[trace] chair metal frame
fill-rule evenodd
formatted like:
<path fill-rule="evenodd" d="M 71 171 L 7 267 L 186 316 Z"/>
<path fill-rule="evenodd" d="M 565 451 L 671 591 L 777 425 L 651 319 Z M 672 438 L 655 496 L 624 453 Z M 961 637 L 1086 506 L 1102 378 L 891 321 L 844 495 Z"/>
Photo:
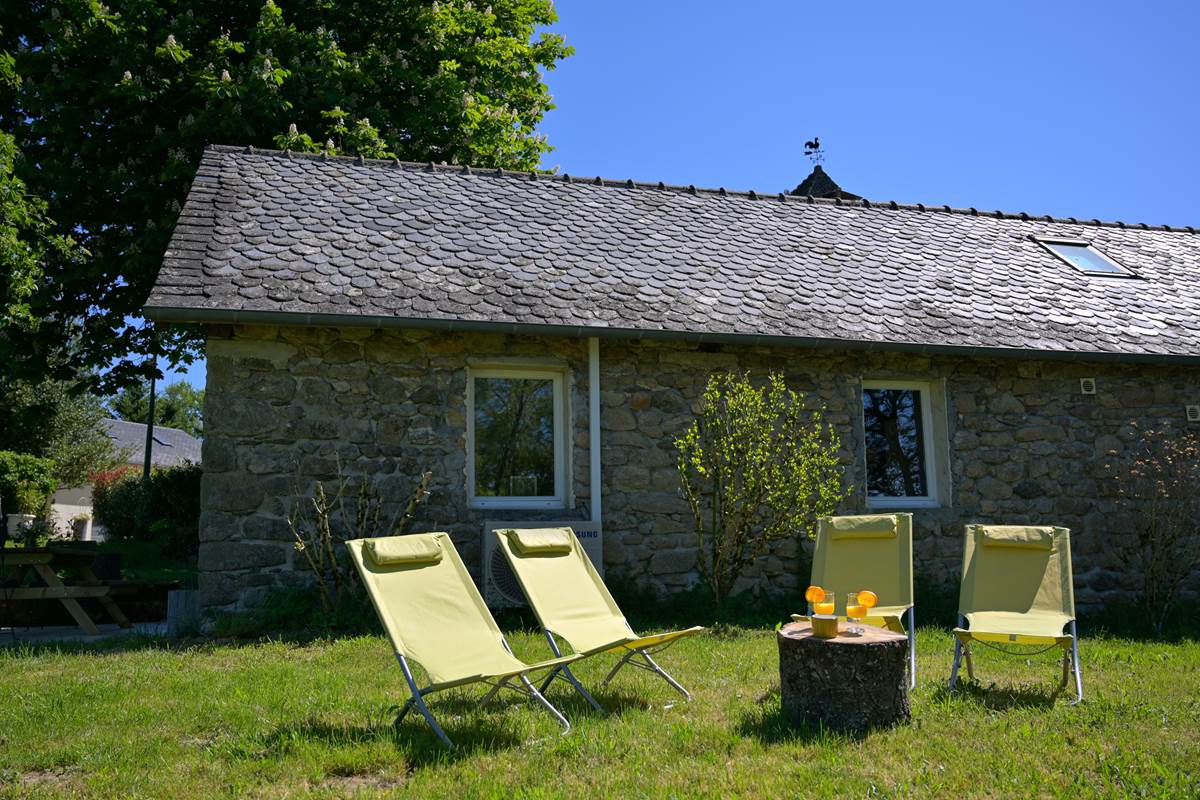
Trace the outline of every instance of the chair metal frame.
<path fill-rule="evenodd" d="M 1064 651 L 1062 661 L 1063 673 L 1058 688 L 1059 692 L 1066 687 L 1073 673 L 1076 697 L 1070 705 L 1078 705 L 1084 698 L 1078 647 L 1078 637 L 1075 619 L 1068 623 L 1070 646 L 1062 645 Z M 952 691 L 956 689 L 960 665 L 965 660 L 969 680 L 977 682 L 969 645 L 956 636 L 955 641 L 955 651 L 949 687 Z M 960 614 L 958 627 L 966 629 L 967 621 L 965 616 Z"/>
<path fill-rule="evenodd" d="M 571 730 L 571 725 L 562 713 L 545 698 L 541 691 L 532 684 L 525 671 L 498 679 L 483 679 L 473 682 L 484 683 L 492 688 L 476 703 L 476 708 L 482 707 L 490 701 L 503 689 L 510 689 L 536 701 L 564 728 L 563 735 Z M 456 687 L 439 687 L 435 685 L 419 688 L 404 655 L 396 651 L 396 657 L 412 695 L 406 702 L 393 722 L 393 726 L 398 726 L 412 708 L 416 707 L 438 737 L 451 750 L 456 747 L 439 724 L 425 702 L 424 697 L 441 690 Z M 514 678 L 519 679 L 519 685 L 511 684 Z M 505 642 L 505 649 L 512 651 Z"/>
<path fill-rule="evenodd" d="M 661 652 L 680 640 L 674 639 L 656 648 L 613 646 L 611 650 L 627 649 L 627 652 L 612 669 L 601 683 L 601 687 L 606 687 L 623 666 L 627 665 L 656 674 L 682 695 L 686 701 L 691 701 L 693 695 L 653 660 L 650 654 Z M 574 675 L 567 664 L 555 665 L 540 687 L 543 693 L 555 677 L 563 677 L 598 711 L 603 711 L 602 707 L 582 685 Z M 551 631 L 544 629 L 544 633 L 554 654 L 559 657 L 563 655 L 555 637 Z M 590 655 L 595 655 L 610 651 L 602 649 Z M 634 657 L 640 657 L 642 661 L 634 661 Z"/>

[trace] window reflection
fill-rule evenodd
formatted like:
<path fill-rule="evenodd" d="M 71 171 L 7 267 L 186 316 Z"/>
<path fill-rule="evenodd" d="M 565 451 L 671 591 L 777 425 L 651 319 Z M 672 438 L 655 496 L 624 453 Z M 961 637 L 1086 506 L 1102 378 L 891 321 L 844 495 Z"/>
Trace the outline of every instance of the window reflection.
<path fill-rule="evenodd" d="M 864 389 L 863 394 L 868 490 L 869 495 L 893 497 L 923 497 L 929 494 L 926 470 L 924 423 L 922 415 L 922 394 L 919 390 L 885 389 Z"/>
<path fill-rule="evenodd" d="M 485 378 L 474 378 L 474 423 L 475 495 L 482 497 L 552 497 L 556 495 L 554 437 L 554 383 L 551 379 Z"/>

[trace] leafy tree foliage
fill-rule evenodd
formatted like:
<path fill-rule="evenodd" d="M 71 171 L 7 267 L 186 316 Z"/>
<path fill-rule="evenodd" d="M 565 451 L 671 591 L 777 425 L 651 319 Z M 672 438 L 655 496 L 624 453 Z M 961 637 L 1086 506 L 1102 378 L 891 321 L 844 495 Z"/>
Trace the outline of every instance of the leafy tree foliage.
<path fill-rule="evenodd" d="M 832 426 L 823 420 L 823 410 L 806 408 L 804 396 L 788 389 L 781 375 L 773 372 L 765 387 L 754 386 L 748 374 L 719 373 L 710 375 L 703 398 L 703 406 L 695 421 L 676 442 L 683 493 L 694 515 L 700 569 L 718 603 L 730 595 L 737 580 L 758 556 L 765 554 L 771 542 L 811 535 L 815 519 L 832 513 L 847 493 L 839 457 L 840 441 Z"/>
<path fill-rule="evenodd" d="M 43 275 L 43 265 L 53 257 L 65 265 L 78 267 L 84 254 L 69 236 L 53 233 L 54 225 L 47 215 L 46 201 L 30 192 L 25 183 L 15 172 L 19 154 L 13 137 L 0 130 L 0 363 L 9 363 L 29 357 L 39 358 L 45 355 L 29 345 L 41 322 L 31 308 L 30 302 Z M 62 326 L 61 319 L 51 314 L 45 324 Z M 3 76 L 4 54 L 0 53 L 0 76 Z"/>
<path fill-rule="evenodd" d="M 67 383 L 48 380 L 40 383 L 17 382 L 7 387 L 5 413 L 0 414 L 0 448 L 46 458 L 54 463 L 54 479 L 60 487 L 80 486 L 89 482 L 93 474 L 113 467 L 124 458 L 100 422 L 109 415 L 100 401 L 93 396 L 75 391 Z"/>
<path fill-rule="evenodd" d="M 66 393 L 60 385 L 58 390 L 62 393 L 56 405 L 55 416 L 48 430 L 43 452 L 55 460 L 57 480 L 62 487 L 80 486 L 90 481 L 94 474 L 112 468 L 126 459 L 129 455 L 118 450 L 101 422 L 107 415 L 100 400 L 91 395 Z"/>
<path fill-rule="evenodd" d="M 197 437 L 203 436 L 202 414 L 203 408 L 204 390 L 196 388 L 186 381 L 179 381 L 158 392 L 155 399 L 155 424 L 177 428 Z M 109 409 L 116 418 L 133 422 L 145 423 L 149 413 L 149 394 L 148 383 L 142 381 L 130 385 L 113 396 L 109 402 Z"/>
<path fill-rule="evenodd" d="M 13 79 L 0 87 L 0 127 L 12 133 L 25 158 L 17 168 L 32 190 L 48 198 L 59 236 L 70 231 L 91 254 L 82 264 L 59 253 L 44 258 L 44 276 L 29 299 L 29 317 L 60 321 L 38 329 L 38 345 L 20 351 L 30 354 L 62 346 L 75 335 L 83 363 L 99 369 L 89 374 L 109 391 L 153 370 L 151 359 L 128 359 L 129 354 L 165 352 L 172 364 L 190 358 L 196 335 L 180 328 L 160 332 L 130 324 L 149 292 L 203 147 L 212 142 L 314 150 L 533 169 L 548 146 L 534 128 L 553 103 L 540 73 L 571 53 L 559 35 L 538 30 L 557 21 L 551 0 L 434 1 L 422 0 L 296 0 L 283 7 L 211 0 L 81 0 L 77 2 L 17 2 L 0 4 L 0 52 Z M 3 368 L 45 372 L 45 357 L 8 361 Z M 32 277 L 26 268 L 16 282 L 27 288 Z"/>

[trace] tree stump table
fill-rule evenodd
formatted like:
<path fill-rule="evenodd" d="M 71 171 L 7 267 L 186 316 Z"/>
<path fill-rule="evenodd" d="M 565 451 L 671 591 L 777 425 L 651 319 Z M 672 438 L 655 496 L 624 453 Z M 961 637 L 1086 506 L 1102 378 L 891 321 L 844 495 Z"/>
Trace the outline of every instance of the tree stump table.
<path fill-rule="evenodd" d="M 795 725 L 805 723 L 842 731 L 857 731 L 909 721 L 911 717 L 906 674 L 908 641 L 906 636 L 868 625 L 860 636 L 846 633 L 847 622 L 839 621 L 839 636 L 832 639 L 815 638 L 809 622 L 795 622 L 781 627 L 777 636 L 780 659 L 781 702 L 784 715 Z"/>

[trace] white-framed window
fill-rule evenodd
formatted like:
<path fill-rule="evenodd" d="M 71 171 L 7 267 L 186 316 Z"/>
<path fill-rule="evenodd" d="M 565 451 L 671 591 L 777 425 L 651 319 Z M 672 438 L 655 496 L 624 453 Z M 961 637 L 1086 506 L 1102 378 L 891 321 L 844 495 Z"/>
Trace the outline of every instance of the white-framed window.
<path fill-rule="evenodd" d="M 940 407 L 939 384 L 925 381 L 863 380 L 862 399 L 866 462 L 866 486 L 868 506 L 875 508 L 907 508 L 936 507 L 939 503 L 939 490 L 943 475 L 935 434 L 935 406 Z"/>
<path fill-rule="evenodd" d="M 475 508 L 560 508 L 565 506 L 566 488 L 566 449 L 564 371 L 539 367 L 505 366 L 469 369 L 467 378 L 467 480 L 470 503 Z"/>

